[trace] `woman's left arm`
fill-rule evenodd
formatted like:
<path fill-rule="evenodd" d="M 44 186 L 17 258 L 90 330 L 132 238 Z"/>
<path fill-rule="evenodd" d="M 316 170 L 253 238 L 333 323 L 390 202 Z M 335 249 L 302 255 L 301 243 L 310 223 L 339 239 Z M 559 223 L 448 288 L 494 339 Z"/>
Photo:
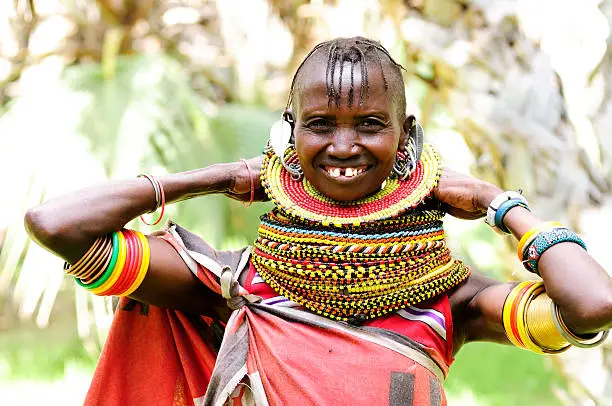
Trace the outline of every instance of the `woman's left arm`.
<path fill-rule="evenodd" d="M 564 242 L 552 246 L 541 255 L 538 264 L 538 270 L 544 282 L 548 295 L 557 305 L 564 320 L 574 333 L 584 335 L 612 328 L 612 278 L 579 244 Z M 502 285 L 489 280 L 481 281 L 475 274 L 453 294 L 457 296 L 455 300 L 461 308 L 458 314 L 466 316 L 458 318 L 464 328 L 463 334 L 466 341 L 487 340 L 506 342 L 501 325 L 502 307 L 512 286 L 507 284 Z M 495 185 L 445 169 L 435 192 L 435 198 L 442 202 L 448 213 L 456 217 L 466 219 L 474 219 L 484 217 L 490 202 L 503 191 Z M 533 214 L 519 205 L 509 210 L 503 219 L 505 227 L 518 239 L 535 226 L 543 222 Z"/>
<path fill-rule="evenodd" d="M 604 269 L 578 243 L 564 242 L 555 245 L 546 250 L 541 256 L 538 262 L 538 270 L 544 282 L 547 294 L 558 306 L 566 324 L 577 334 L 585 334 L 612 328 L 612 279 Z M 534 215 L 523 207 L 517 206 L 509 211 L 504 218 L 504 224 L 517 239 L 521 238 L 525 233 L 542 222 Z"/>

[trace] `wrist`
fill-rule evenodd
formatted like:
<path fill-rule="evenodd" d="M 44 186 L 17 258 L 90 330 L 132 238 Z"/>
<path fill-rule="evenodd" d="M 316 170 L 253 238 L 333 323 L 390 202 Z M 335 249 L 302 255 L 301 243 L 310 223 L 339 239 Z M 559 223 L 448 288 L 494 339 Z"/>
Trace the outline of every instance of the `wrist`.
<path fill-rule="evenodd" d="M 504 191 L 496 186 L 492 184 L 486 183 L 481 189 L 479 193 L 477 203 L 479 207 L 478 208 L 483 211 L 486 212 L 489 206 L 494 199 Z"/>
<path fill-rule="evenodd" d="M 514 234 L 517 239 L 519 239 L 530 229 L 541 222 L 541 220 L 528 210 L 522 207 L 518 206 L 511 209 L 506 215 L 503 220 L 505 226 Z"/>
<path fill-rule="evenodd" d="M 496 196 L 489 204 L 486 215 L 485 222 L 497 232 L 501 234 L 509 234 L 512 232 L 506 226 L 504 220 L 505 216 L 515 207 L 520 206 L 528 210 L 529 210 L 528 202 L 527 201 L 520 191 L 519 192 L 511 191 L 505 191 Z"/>
<path fill-rule="evenodd" d="M 183 177 L 183 181 L 186 187 L 188 197 L 193 197 L 215 193 L 226 193 L 232 189 L 236 181 L 236 177 L 239 170 L 239 162 L 233 163 L 225 163 L 215 164 L 202 168 L 191 171 L 180 173 Z"/>
<path fill-rule="evenodd" d="M 221 164 L 220 165 L 222 166 L 221 170 L 226 174 L 228 178 L 224 184 L 224 189 L 220 192 L 225 193 L 231 193 L 236 191 L 236 187 L 241 184 L 244 180 L 244 172 L 245 168 L 243 163 L 239 161 Z"/>

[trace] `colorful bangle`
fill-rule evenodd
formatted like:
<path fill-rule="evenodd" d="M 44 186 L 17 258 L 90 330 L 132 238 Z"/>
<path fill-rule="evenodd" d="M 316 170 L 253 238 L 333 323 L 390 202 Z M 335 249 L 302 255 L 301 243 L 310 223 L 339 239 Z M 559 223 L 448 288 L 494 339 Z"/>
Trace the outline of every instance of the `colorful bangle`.
<path fill-rule="evenodd" d="M 552 306 L 553 317 L 555 325 L 562 336 L 572 345 L 581 348 L 590 348 L 599 345 L 606 339 L 609 334 L 609 330 L 601 331 L 595 334 L 591 337 L 581 337 L 572 332 L 570 328 L 565 323 L 558 307 L 553 301 Z"/>
<path fill-rule="evenodd" d="M 582 239 L 575 233 L 567 228 L 558 227 L 539 233 L 528 246 L 526 246 L 523 253 L 524 255 L 522 262 L 526 269 L 534 273 L 539 275 L 538 264 L 542 254 L 554 245 L 565 242 L 571 242 L 579 245 L 586 250 L 586 246 Z"/>
<path fill-rule="evenodd" d="M 548 325 L 543 329 L 540 313 L 536 314 L 536 318 L 534 318 L 534 311 L 541 310 L 537 307 L 531 307 L 537 297 L 544 293 L 545 289 L 542 282 L 528 281 L 519 284 L 514 288 L 510 292 L 504 303 L 502 313 L 502 322 L 504 330 L 510 342 L 520 348 L 526 349 L 539 354 L 551 354 L 561 352 L 568 348 L 567 342 L 559 339 L 558 334 L 550 340 L 546 337 L 542 337 L 542 331 L 550 331 L 551 321 L 551 314 L 545 315 L 548 319 Z M 538 324 L 535 326 L 530 326 L 530 321 Z M 546 342 L 548 345 L 541 345 Z"/>
<path fill-rule="evenodd" d="M 132 293 L 141 285 L 148 271 L 150 260 L 150 248 L 147 238 L 140 232 L 125 229 L 114 233 L 107 238 L 112 244 L 101 249 L 98 243 L 97 248 L 89 257 L 94 258 L 101 258 L 95 262 L 103 265 L 84 279 L 75 278 L 76 282 L 94 294 L 102 296 L 126 296 Z"/>
<path fill-rule="evenodd" d="M 523 201 L 519 199 L 511 199 L 503 202 L 498 208 L 495 213 L 494 222 L 495 225 L 498 229 L 507 234 L 510 234 L 510 232 L 504 224 L 503 220 L 507 213 L 513 208 L 519 206 L 524 208 L 530 211 L 528 205 Z"/>
<path fill-rule="evenodd" d="M 134 231 L 130 231 L 131 237 L 133 239 L 135 250 L 134 260 L 129 270 L 126 270 L 125 275 L 122 282 L 112 294 L 120 295 L 128 289 L 137 278 L 139 274 L 139 270 L 142 262 L 143 254 L 143 248 L 141 240 L 139 237 L 140 232 Z"/>
<path fill-rule="evenodd" d="M 533 352 L 542 354 L 546 352 L 534 342 L 528 331 L 526 323 L 526 313 L 532 298 L 544 290 L 543 284 L 539 282 L 531 285 L 520 298 L 517 308 L 516 320 L 518 333 L 522 341 L 527 349 Z"/>
<path fill-rule="evenodd" d="M 503 306 L 503 310 L 502 323 L 507 336 L 510 342 L 516 346 L 522 348 L 526 348 L 520 337 L 516 323 L 517 315 L 518 298 L 520 298 L 535 282 L 521 282 L 516 287 L 511 290 L 506 299 Z"/>
<path fill-rule="evenodd" d="M 136 231 L 132 231 L 132 237 L 137 247 L 137 255 L 132 268 L 125 279 L 124 282 L 118 289 L 115 293 L 117 295 L 122 295 L 131 288 L 133 284 L 138 278 L 140 274 L 140 269 L 142 265 L 144 253 L 144 247 L 141 238 L 142 234 Z"/>
<path fill-rule="evenodd" d="M 524 234 L 521 238 L 518 243 L 517 250 L 517 254 L 520 261 L 523 261 L 525 249 L 541 232 L 557 227 L 564 227 L 561 223 L 554 221 L 547 221 L 539 224 L 533 227 Z"/>
<path fill-rule="evenodd" d="M 119 276 L 113 285 L 106 291 L 101 294 L 111 296 L 123 291 L 122 287 L 131 282 L 131 277 L 140 258 L 139 250 L 139 240 L 136 238 L 131 230 L 123 230 L 122 232 L 126 240 L 126 245 L 127 249 L 126 260 L 124 267 L 119 273 Z"/>
<path fill-rule="evenodd" d="M 143 247 L 142 258 L 137 278 L 134 282 L 124 293 L 120 294 L 120 296 L 127 296 L 133 293 L 142 283 L 147 273 L 149 268 L 150 258 L 150 246 L 146 237 L 142 233 L 137 233 Z"/>
<path fill-rule="evenodd" d="M 122 286 L 130 282 L 135 275 L 134 271 L 136 266 L 140 260 L 140 256 L 138 253 L 139 247 L 138 249 L 139 241 L 134 236 L 132 231 L 128 230 L 124 230 L 123 232 L 126 238 L 127 249 L 126 262 L 123 269 L 119 272 L 121 273 L 113 285 L 103 295 L 114 295 L 122 291 L 118 290 Z M 130 278 L 128 282 L 126 282 L 126 278 Z"/>
<path fill-rule="evenodd" d="M 107 280 L 97 287 L 95 288 L 88 287 L 88 290 L 94 294 L 101 295 L 113 285 L 119 276 L 125 264 L 126 257 L 127 253 L 127 247 L 124 235 L 120 232 L 118 232 L 119 246 L 119 256 L 116 264 L 110 275 Z"/>

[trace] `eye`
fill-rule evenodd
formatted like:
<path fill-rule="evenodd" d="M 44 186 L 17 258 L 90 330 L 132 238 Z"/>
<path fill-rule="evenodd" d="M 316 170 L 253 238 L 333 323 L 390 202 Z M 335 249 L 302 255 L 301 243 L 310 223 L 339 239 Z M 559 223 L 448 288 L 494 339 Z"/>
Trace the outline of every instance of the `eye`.
<path fill-rule="evenodd" d="M 358 127 L 360 131 L 369 132 L 375 132 L 379 131 L 385 127 L 384 123 L 378 119 L 374 118 L 365 118 L 358 123 Z"/>
<path fill-rule="evenodd" d="M 328 132 L 332 130 L 334 124 L 332 121 L 322 118 L 316 118 L 306 122 L 305 126 L 310 130 L 316 132 Z"/>

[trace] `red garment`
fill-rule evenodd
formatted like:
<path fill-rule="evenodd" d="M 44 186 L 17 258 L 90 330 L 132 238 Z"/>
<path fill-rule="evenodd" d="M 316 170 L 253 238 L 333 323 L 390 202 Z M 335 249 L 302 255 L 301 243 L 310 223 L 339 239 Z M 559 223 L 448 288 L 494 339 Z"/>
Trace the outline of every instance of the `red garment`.
<path fill-rule="evenodd" d="M 407 337 L 423 345 L 434 359 L 440 364 L 445 364 L 448 368 L 454 360 L 453 355 L 453 327 L 450 303 L 447 295 L 441 295 L 433 299 L 405 310 L 374 319 L 367 320 L 363 326 L 377 327 L 390 330 Z M 248 271 L 244 286 L 247 291 L 263 298 L 265 303 L 267 302 L 273 305 L 281 305 L 285 302 L 290 302 L 281 296 L 259 277 L 255 268 L 252 264 Z M 273 299 L 279 297 L 279 302 Z"/>
<path fill-rule="evenodd" d="M 445 406 L 446 400 L 441 384 L 451 360 L 452 327 L 448 299 L 444 297 L 417 308 L 406 309 L 404 316 L 396 314 L 367 322 L 364 327 L 356 327 L 333 321 L 300 309 L 278 295 L 259 279 L 252 266 L 248 266 L 249 249 L 234 253 L 216 252 L 197 237 L 176 225 L 171 225 L 170 231 L 161 237 L 174 246 L 194 274 L 210 288 L 223 294 L 236 309 L 227 323 L 221 343 L 220 323 L 201 316 L 188 316 L 181 312 L 142 304 L 122 298 L 85 402 L 86 405 L 287 405 L 418 405 Z M 248 273 L 244 288 L 237 283 L 240 272 L 247 267 Z M 417 343 L 403 335 L 413 334 Z"/>

